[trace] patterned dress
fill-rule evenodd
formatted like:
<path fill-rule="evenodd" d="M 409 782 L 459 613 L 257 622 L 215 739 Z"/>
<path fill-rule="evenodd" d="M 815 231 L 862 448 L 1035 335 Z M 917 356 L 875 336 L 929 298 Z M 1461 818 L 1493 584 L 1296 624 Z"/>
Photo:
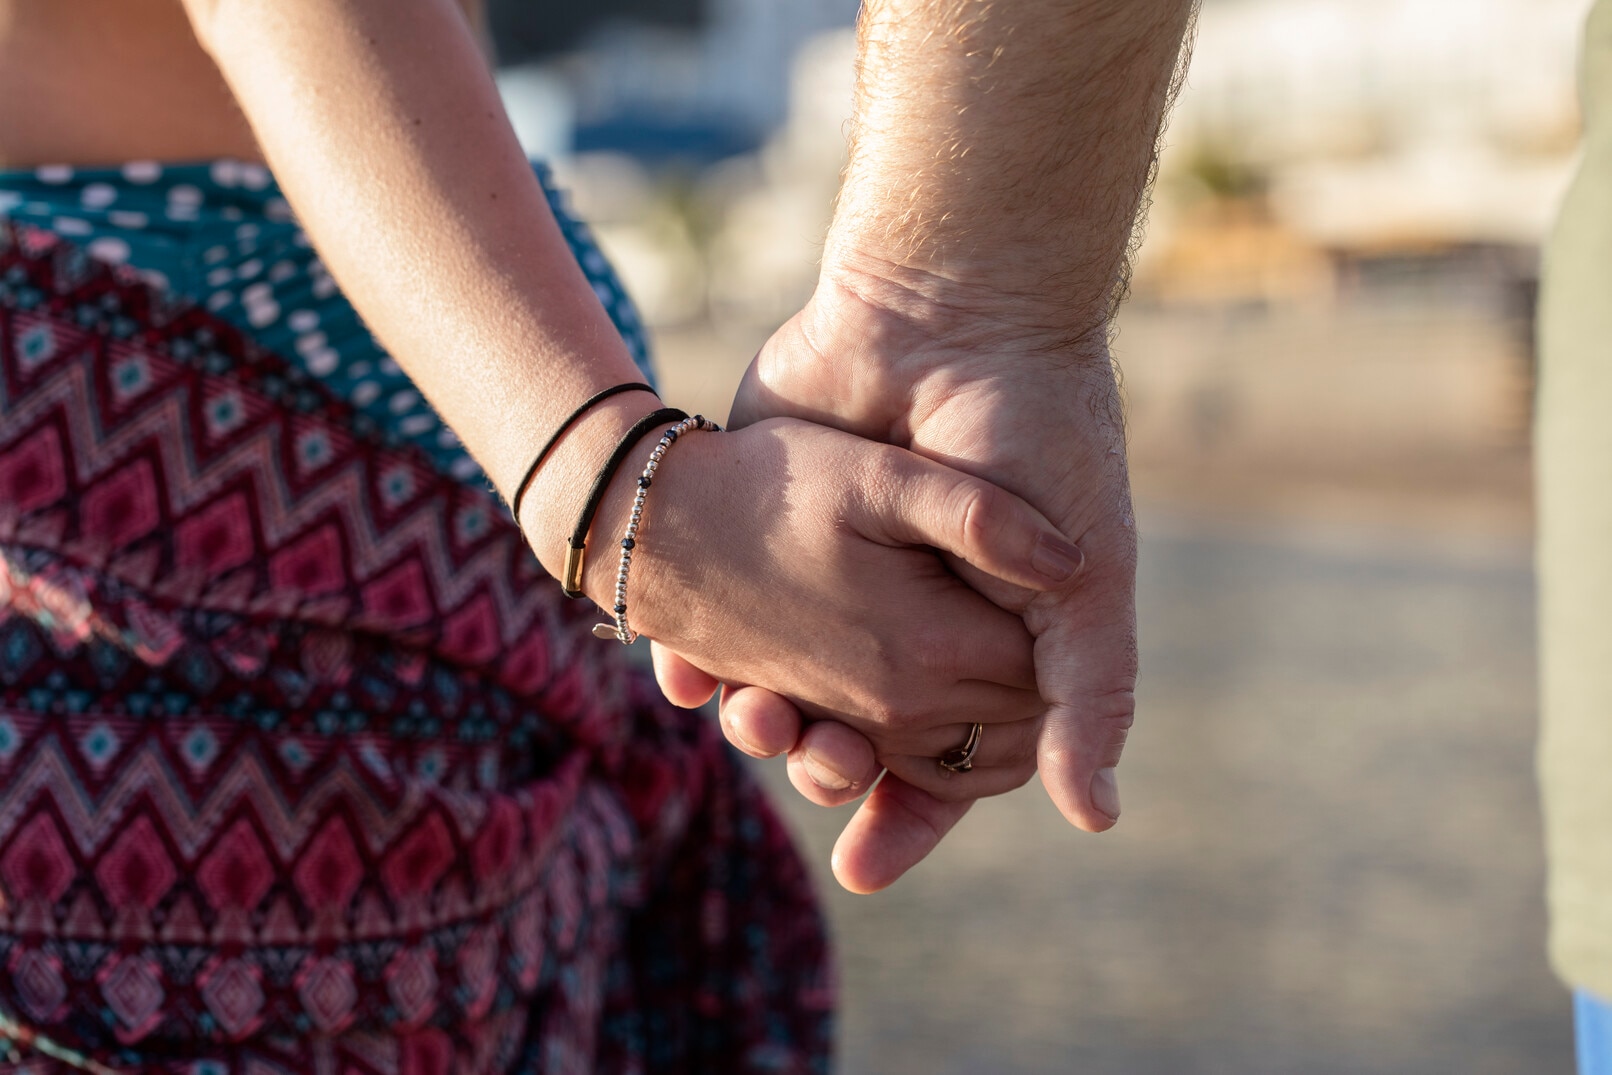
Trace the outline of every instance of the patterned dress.
<path fill-rule="evenodd" d="M 826 1071 L 832 991 L 822 927 L 803 868 L 778 822 L 707 721 L 665 703 L 619 648 L 591 638 L 592 608 L 563 600 L 466 454 L 343 300 L 263 168 L 229 162 L 0 174 L 0 1072 L 369 1073 Z M 648 361 L 635 315 L 601 255 L 544 182 L 578 260 L 640 363 Z"/>

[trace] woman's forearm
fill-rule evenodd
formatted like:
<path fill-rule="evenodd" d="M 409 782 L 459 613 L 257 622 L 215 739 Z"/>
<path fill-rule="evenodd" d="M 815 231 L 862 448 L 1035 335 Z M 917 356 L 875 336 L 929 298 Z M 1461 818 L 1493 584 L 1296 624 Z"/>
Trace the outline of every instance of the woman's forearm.
<path fill-rule="evenodd" d="M 284 4 L 245 0 L 185 0 L 199 37 L 217 61 L 308 234 L 352 303 L 507 496 L 534 450 L 574 405 L 602 386 L 641 378 L 612 324 L 571 254 L 504 114 L 477 40 L 453 0 L 305 0 Z M 642 396 L 625 396 L 578 429 L 578 438 L 608 442 L 625 416 L 653 405 Z"/>

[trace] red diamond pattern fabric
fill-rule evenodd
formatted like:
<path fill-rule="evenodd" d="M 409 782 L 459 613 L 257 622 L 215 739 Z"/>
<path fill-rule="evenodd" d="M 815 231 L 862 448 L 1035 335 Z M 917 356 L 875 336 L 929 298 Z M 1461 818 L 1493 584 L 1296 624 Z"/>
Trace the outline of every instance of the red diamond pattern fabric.
<path fill-rule="evenodd" d="M 0 223 L 0 1009 L 119 1073 L 403 1073 L 825 1071 L 831 985 L 811 890 L 782 830 L 707 722 L 665 704 L 614 648 L 591 639 L 587 610 L 560 597 L 486 488 L 461 483 L 358 418 L 317 381 L 198 307 L 158 293 L 49 234 Z"/>
<path fill-rule="evenodd" d="M 137 1042 L 153 1030 L 161 1021 L 165 996 L 160 969 L 153 960 L 142 956 L 126 956 L 116 958 L 107 964 L 96 974 L 106 1006 L 119 1022 L 114 1032 L 119 1040 L 126 1043 Z"/>
<path fill-rule="evenodd" d="M 0 859 L 0 878 L 16 903 L 56 904 L 73 882 L 76 869 L 54 819 L 41 811 L 15 831 Z"/>
<path fill-rule="evenodd" d="M 120 833 L 114 836 L 95 869 L 95 876 L 105 896 L 114 909 L 151 911 L 167 893 L 177 878 L 176 870 L 156 827 L 148 817 L 142 815 Z"/>
<path fill-rule="evenodd" d="M 230 827 L 202 862 L 196 876 L 199 889 L 213 908 L 220 909 L 232 907 L 248 910 L 257 907 L 268 893 L 274 880 L 273 867 L 251 823 L 243 818 Z"/>

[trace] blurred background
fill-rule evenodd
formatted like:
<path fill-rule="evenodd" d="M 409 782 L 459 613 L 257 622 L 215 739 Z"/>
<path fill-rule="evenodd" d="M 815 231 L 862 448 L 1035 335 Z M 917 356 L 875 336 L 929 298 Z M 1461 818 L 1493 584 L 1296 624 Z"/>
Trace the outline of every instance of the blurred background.
<path fill-rule="evenodd" d="M 838 892 L 825 866 L 845 816 L 801 804 L 775 764 L 761 769 L 802 836 L 828 898 L 843 971 L 842 1070 L 859 1072 L 1326 1073 L 1569 1072 L 1569 999 L 1545 967 L 1540 834 L 1531 756 L 1535 717 L 1528 446 L 1538 248 L 1575 161 L 1574 55 L 1587 0 L 1205 0 L 1190 78 L 1175 113 L 1116 353 L 1124 378 L 1142 535 L 1140 713 L 1123 769 L 1124 821 L 1101 839 L 1068 830 L 1036 785 L 977 807 L 931 859 L 887 893 L 864 899 Z M 841 161 L 852 83 L 854 0 L 500 0 L 493 21 L 508 106 L 530 151 L 549 158 L 625 277 L 654 333 L 667 398 L 720 416 L 755 347 L 809 295 Z"/>

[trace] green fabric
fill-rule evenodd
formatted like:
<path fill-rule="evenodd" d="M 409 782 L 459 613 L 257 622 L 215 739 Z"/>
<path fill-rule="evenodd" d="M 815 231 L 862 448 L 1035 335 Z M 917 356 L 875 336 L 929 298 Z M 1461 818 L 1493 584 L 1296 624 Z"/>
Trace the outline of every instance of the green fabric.
<path fill-rule="evenodd" d="M 1549 868 L 1552 961 L 1559 974 L 1572 985 L 1612 997 L 1612 0 L 1598 0 L 1587 26 L 1582 73 L 1586 129 L 1583 160 L 1546 251 L 1540 314 L 1541 373 L 1536 440 L 1538 491 L 1542 726 L 1540 763 Z"/>

